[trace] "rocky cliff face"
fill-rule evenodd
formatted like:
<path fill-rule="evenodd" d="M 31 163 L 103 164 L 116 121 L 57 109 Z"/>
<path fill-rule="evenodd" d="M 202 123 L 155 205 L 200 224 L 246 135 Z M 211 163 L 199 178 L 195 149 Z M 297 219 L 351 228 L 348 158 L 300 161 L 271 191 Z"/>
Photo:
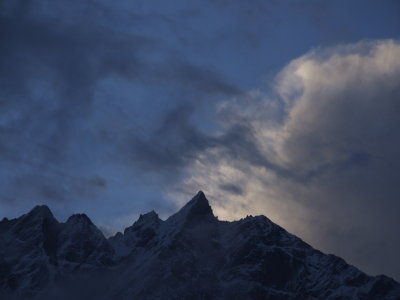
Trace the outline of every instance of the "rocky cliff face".
<path fill-rule="evenodd" d="M 249 217 L 233 222 L 218 221 L 203 193 L 199 193 L 178 212 L 163 222 L 154 211 L 143 215 L 130 227 L 107 240 L 86 215 L 73 215 L 64 223 L 59 223 L 45 206 L 36 207 L 29 213 L 13 220 L 4 219 L 0 224 L 0 288 L 5 297 L 48 299 L 128 299 L 330 299 L 400 299 L 400 284 L 385 276 L 370 277 L 336 256 L 323 254 L 263 216 Z"/>

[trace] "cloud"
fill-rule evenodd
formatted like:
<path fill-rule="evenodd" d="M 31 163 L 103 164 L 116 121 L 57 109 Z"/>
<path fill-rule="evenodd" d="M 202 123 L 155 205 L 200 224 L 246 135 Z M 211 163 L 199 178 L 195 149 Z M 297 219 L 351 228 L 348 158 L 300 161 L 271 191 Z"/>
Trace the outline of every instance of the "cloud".
<path fill-rule="evenodd" d="M 248 213 L 268 215 L 277 222 L 321 249 L 340 255 L 371 273 L 386 273 L 400 279 L 400 266 L 394 262 L 400 249 L 400 241 L 396 235 L 400 224 L 397 214 L 400 208 L 398 197 L 400 191 L 397 183 L 400 170 L 400 139 L 397 131 L 400 126 L 400 60 L 400 43 L 392 40 L 364 41 L 358 43 L 327 48 L 315 49 L 288 64 L 276 77 L 272 87 L 275 93 L 253 91 L 246 95 L 220 104 L 219 111 L 221 130 L 216 138 L 219 142 L 199 153 L 192 163 L 187 176 L 180 187 L 170 193 L 170 198 L 184 199 L 195 189 L 203 188 L 210 197 L 217 215 L 229 219 L 239 218 Z M 234 187 L 240 187 L 239 193 Z"/>
<path fill-rule="evenodd" d="M 0 193 L 1 213 L 10 217 L 26 212 L 35 204 L 47 202 L 56 213 L 86 212 L 98 223 L 112 231 L 127 226 L 138 213 L 157 208 L 166 214 L 176 207 L 161 197 L 161 189 L 183 203 L 201 188 L 210 195 L 220 218 L 237 218 L 250 213 L 263 213 L 322 248 L 345 256 L 355 262 L 370 261 L 371 270 L 379 270 L 379 260 L 363 249 L 384 248 L 388 257 L 399 250 L 397 240 L 387 238 L 392 232 L 385 227 L 396 228 L 396 175 L 399 165 L 397 156 L 398 100 L 398 43 L 394 41 L 373 41 L 324 49 L 317 49 L 291 62 L 277 77 L 270 87 L 245 93 L 243 89 L 256 86 L 263 73 L 279 66 L 284 61 L 319 41 L 314 39 L 315 26 L 301 25 L 308 22 L 305 10 L 316 17 L 325 37 L 332 32 L 337 20 L 325 6 L 301 6 L 297 11 L 290 3 L 251 1 L 251 5 L 236 1 L 183 2 L 168 6 L 163 2 L 121 1 L 116 5 L 103 1 L 36 1 L 34 5 L 21 0 L 0 0 L 0 178 L 4 185 Z M 358 258 L 337 247 L 348 241 L 348 248 L 360 248 Z M 355 37 L 363 36 L 370 30 L 362 24 Z M 302 41 L 286 38 L 295 31 Z M 395 269 L 389 267 L 387 273 L 400 274 Z M 329 42 L 338 42 L 339 31 Z M 361 24 L 369 13 L 355 21 Z M 382 5 L 381 12 L 390 10 Z"/>
<path fill-rule="evenodd" d="M 211 66 L 197 64 L 177 54 L 178 45 L 168 45 L 168 37 L 157 35 L 160 28 L 164 26 L 169 17 L 155 14 L 151 16 L 146 12 L 126 10 L 127 3 L 116 6 L 103 1 L 83 3 L 79 1 L 39 1 L 34 5 L 21 1 L 0 0 L 0 103 L 0 160 L 5 167 L 0 171 L 0 175 L 9 185 L 1 191 L 0 203 L 31 202 L 67 202 L 90 198 L 111 187 L 106 181 L 115 179 L 115 173 L 126 178 L 126 169 L 143 167 L 150 172 L 162 161 L 178 168 L 194 148 L 188 148 L 186 156 L 180 157 L 176 151 L 184 149 L 180 135 L 185 133 L 185 139 L 197 132 L 190 117 L 202 103 L 212 103 L 216 98 L 241 93 L 240 88 L 229 82 Z M 143 113 L 145 120 L 155 115 L 154 126 L 145 125 L 140 130 L 135 117 Z M 187 116 L 173 121 L 173 111 L 185 106 L 192 107 Z M 202 138 L 198 132 L 190 142 L 201 150 Z M 174 155 L 166 157 L 160 149 L 168 148 Z M 150 99 L 144 97 L 141 91 L 152 91 Z M 164 109 L 172 110 L 171 116 L 164 116 Z M 150 152 L 146 148 L 151 141 Z M 153 108 L 147 112 L 144 107 Z"/>
<path fill-rule="evenodd" d="M 282 78 L 279 84 L 279 93 L 283 95 L 289 110 L 286 122 L 282 131 L 279 152 L 282 160 L 288 165 L 293 165 L 304 170 L 311 170 L 325 165 L 336 164 L 347 159 L 355 153 L 363 152 L 380 154 L 390 148 L 387 142 L 393 142 L 395 128 L 399 121 L 398 114 L 400 106 L 398 102 L 399 88 L 399 83 L 396 77 L 399 75 L 400 64 L 396 58 L 399 53 L 399 48 L 396 42 L 380 42 L 368 47 L 364 42 L 351 47 L 339 47 L 335 54 L 328 52 L 308 55 L 293 62 L 280 74 Z M 295 82 L 301 85 L 296 86 Z"/>

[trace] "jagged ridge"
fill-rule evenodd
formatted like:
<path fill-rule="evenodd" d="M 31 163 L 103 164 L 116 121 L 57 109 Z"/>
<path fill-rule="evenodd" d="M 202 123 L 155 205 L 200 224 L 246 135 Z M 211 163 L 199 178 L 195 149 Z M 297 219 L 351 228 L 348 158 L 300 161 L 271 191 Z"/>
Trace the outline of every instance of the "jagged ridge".
<path fill-rule="evenodd" d="M 233 222 L 218 221 L 203 192 L 200 192 L 179 211 L 163 222 L 154 211 L 142 215 L 129 227 L 107 240 L 85 214 L 74 214 L 64 223 L 57 222 L 47 206 L 37 206 L 29 213 L 13 220 L 3 219 L 0 223 L 0 288 L 2 299 L 9 296 L 44 299 L 80 299 L 85 297 L 95 299 L 400 299 L 400 284 L 385 276 L 370 277 L 338 257 L 321 253 L 263 216 L 249 217 Z"/>

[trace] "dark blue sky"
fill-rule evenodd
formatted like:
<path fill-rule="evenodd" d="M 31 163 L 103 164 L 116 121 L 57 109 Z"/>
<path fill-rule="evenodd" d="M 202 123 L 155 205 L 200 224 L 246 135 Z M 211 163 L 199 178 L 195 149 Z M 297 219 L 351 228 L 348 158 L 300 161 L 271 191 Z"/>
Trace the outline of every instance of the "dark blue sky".
<path fill-rule="evenodd" d="M 166 218 L 200 189 L 206 193 L 217 215 L 224 219 L 235 219 L 248 214 L 264 214 L 316 247 L 342 256 L 351 263 L 372 274 L 385 273 L 400 280 L 400 267 L 397 257 L 400 250 L 398 186 L 400 138 L 397 133 L 400 123 L 400 68 L 399 63 L 400 1 L 379 1 L 301 1 L 227 1 L 223 0 L 183 1 L 45 1 L 0 0 L 0 216 L 14 217 L 26 212 L 37 204 L 47 203 L 61 221 L 74 212 L 85 212 L 107 233 L 118 231 L 131 224 L 139 214 L 154 209 Z"/>

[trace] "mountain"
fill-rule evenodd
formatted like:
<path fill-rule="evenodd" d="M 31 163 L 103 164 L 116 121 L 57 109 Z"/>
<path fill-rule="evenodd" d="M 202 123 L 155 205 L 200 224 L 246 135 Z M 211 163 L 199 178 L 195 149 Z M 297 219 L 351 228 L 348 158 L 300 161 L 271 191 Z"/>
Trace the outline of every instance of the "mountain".
<path fill-rule="evenodd" d="M 131 226 L 107 239 L 85 214 L 72 215 L 65 223 L 58 223 L 47 206 L 37 206 L 29 213 L 13 220 L 3 219 L 0 223 L 0 299 L 269 299 L 274 300 L 315 299 L 400 299 L 400 284 L 385 276 L 369 276 L 334 255 L 327 255 L 315 249 L 263 216 L 249 217 L 233 222 L 219 221 L 214 215 L 204 193 L 200 192 L 179 211 L 163 222 L 154 211 L 143 215 Z"/>

